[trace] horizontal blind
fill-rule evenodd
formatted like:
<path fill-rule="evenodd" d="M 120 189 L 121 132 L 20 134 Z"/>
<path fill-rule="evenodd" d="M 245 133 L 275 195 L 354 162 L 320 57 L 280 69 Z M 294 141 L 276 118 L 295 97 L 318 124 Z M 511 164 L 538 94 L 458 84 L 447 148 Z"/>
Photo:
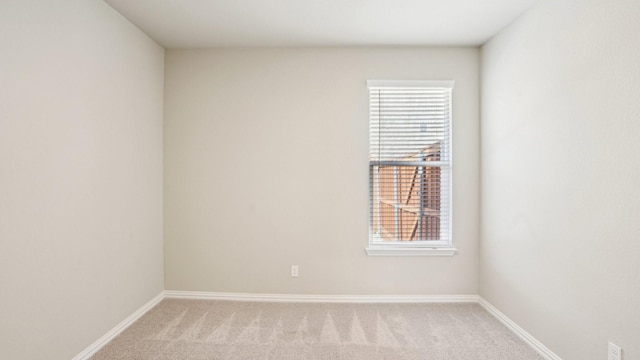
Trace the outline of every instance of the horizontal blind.
<path fill-rule="evenodd" d="M 448 245 L 450 241 L 450 193 L 451 157 L 451 114 L 452 86 L 445 82 L 430 83 L 412 82 L 405 84 L 398 82 L 369 82 L 370 173 L 371 211 L 370 216 L 371 242 L 423 242 L 433 245 Z"/>

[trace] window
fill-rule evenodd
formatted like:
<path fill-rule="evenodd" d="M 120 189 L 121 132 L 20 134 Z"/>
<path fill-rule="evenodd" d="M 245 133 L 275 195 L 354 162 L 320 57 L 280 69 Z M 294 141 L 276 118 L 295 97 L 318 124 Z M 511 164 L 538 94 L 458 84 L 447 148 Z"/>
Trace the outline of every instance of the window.
<path fill-rule="evenodd" d="M 369 81 L 369 134 L 370 152 L 369 161 L 370 183 L 370 236 L 367 251 L 369 255 L 453 255 L 456 250 L 452 247 L 451 232 L 451 133 L 453 81 Z"/>

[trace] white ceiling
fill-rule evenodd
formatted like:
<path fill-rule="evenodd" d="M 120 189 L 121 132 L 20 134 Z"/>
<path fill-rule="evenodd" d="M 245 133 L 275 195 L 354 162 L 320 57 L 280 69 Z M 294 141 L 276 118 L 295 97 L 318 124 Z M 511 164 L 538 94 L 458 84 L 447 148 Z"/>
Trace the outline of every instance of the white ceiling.
<path fill-rule="evenodd" d="M 168 48 L 201 48 L 231 46 L 401 46 L 444 45 L 466 46 L 482 44 L 532 5 L 537 0 L 104 0 L 162 45 Z"/>

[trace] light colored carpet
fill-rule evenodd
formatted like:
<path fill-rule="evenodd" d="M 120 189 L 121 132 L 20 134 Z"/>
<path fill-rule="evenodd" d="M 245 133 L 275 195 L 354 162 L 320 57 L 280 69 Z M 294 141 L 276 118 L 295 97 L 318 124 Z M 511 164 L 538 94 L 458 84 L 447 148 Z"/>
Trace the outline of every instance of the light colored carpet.
<path fill-rule="evenodd" d="M 307 359 L 338 360 L 543 360 L 534 351 L 477 304 L 321 304 L 299 303 L 269 303 L 165 299 L 97 353 L 92 359 L 228 359 L 233 360 L 248 359 L 300 360 Z"/>

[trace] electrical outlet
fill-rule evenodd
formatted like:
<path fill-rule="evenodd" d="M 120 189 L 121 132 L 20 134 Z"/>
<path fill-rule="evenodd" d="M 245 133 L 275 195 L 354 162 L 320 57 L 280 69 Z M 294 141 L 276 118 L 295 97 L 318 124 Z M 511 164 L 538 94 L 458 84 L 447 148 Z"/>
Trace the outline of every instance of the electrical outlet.
<path fill-rule="evenodd" d="M 618 346 L 611 342 L 609 342 L 608 345 L 608 360 L 622 360 L 622 349 Z"/>
<path fill-rule="evenodd" d="M 299 269 L 298 265 L 292 265 L 291 268 L 291 277 L 298 277 L 299 275 Z"/>

